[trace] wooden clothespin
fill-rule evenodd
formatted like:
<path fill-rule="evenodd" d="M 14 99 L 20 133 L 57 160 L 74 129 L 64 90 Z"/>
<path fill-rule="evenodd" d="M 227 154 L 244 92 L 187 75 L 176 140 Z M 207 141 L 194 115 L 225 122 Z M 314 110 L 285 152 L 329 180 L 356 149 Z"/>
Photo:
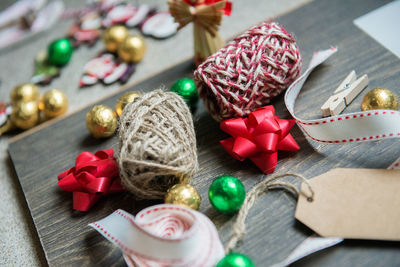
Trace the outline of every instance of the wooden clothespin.
<path fill-rule="evenodd" d="M 321 109 L 323 118 L 324 117 L 338 115 L 344 110 L 346 106 L 350 104 L 355 98 L 368 84 L 368 77 L 366 74 L 362 76 L 358 79 L 355 71 L 353 70 L 343 81 L 335 91 L 333 96 L 329 97 L 329 99 L 322 105 Z"/>

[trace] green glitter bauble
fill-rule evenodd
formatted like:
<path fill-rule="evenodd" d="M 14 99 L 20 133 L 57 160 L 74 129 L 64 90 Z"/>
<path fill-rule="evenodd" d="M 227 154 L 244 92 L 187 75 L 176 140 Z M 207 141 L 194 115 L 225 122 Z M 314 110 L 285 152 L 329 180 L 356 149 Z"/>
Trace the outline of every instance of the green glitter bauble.
<path fill-rule="evenodd" d="M 73 52 L 73 48 L 71 43 L 68 39 L 64 38 L 65 39 L 59 39 L 54 41 L 49 45 L 48 50 L 48 59 L 49 63 L 59 66 L 63 66 L 67 64 L 69 61 L 71 57 Z"/>
<path fill-rule="evenodd" d="M 212 205 L 219 211 L 227 214 L 235 212 L 239 210 L 243 203 L 246 195 L 245 189 L 242 183 L 239 179 L 229 175 L 223 175 L 216 178 L 209 188 L 209 198 Z"/>
<path fill-rule="evenodd" d="M 220 260 L 216 266 L 217 267 L 255 267 L 254 263 L 252 262 L 250 258 L 242 254 L 236 253 L 229 253 L 221 260 Z"/>
<path fill-rule="evenodd" d="M 181 96 L 190 108 L 195 108 L 197 104 L 199 97 L 195 84 L 193 80 L 188 78 L 184 78 L 176 81 L 171 87 L 171 91 L 176 93 Z"/>

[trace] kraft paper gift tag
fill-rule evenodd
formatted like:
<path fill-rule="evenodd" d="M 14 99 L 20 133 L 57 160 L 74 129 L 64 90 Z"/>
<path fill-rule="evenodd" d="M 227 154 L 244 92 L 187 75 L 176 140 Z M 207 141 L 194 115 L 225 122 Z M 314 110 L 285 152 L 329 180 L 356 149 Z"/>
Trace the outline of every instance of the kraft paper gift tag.
<path fill-rule="evenodd" d="M 306 194 L 300 194 L 296 210 L 295 217 L 300 221 L 320 235 L 324 237 L 339 237 L 353 239 L 367 239 L 400 241 L 400 170 L 362 169 L 333 169 L 317 177 L 308 179 L 314 192 L 314 196 L 312 201 L 307 200 L 308 188 L 303 182 L 300 190 Z"/>

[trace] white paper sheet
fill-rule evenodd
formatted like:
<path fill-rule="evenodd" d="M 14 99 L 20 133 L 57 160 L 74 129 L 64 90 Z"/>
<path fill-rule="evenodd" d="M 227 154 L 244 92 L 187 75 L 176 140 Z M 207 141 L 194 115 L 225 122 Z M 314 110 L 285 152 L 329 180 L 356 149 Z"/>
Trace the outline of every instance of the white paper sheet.
<path fill-rule="evenodd" d="M 354 24 L 356 25 L 389 50 L 400 58 L 400 0 L 396 0 L 379 8 L 368 13 L 354 20 Z"/>

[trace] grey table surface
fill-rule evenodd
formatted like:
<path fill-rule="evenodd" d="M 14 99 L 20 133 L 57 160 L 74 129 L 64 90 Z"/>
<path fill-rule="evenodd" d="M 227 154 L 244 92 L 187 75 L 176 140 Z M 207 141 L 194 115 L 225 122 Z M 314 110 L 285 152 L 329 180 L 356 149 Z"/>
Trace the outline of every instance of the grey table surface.
<path fill-rule="evenodd" d="M 0 136 L 0 266 L 35 266 L 46 265 L 41 246 L 39 241 L 22 192 L 7 152 L 8 140 L 11 136 Z M 62 20 L 49 30 L 32 37 L 25 41 L 0 51 L 0 101 L 8 101 L 10 92 L 15 85 L 29 81 L 33 71 L 33 61 L 37 52 L 46 48 L 53 39 L 63 37 L 73 20 Z M 52 88 L 62 89 L 67 95 L 70 103 L 68 113 L 72 112 L 118 90 L 121 85 L 104 86 L 100 84 L 88 88 L 80 89 L 78 83 L 85 63 L 103 49 L 103 43 L 99 41 L 92 49 L 84 45 L 74 52 L 71 62 L 63 69 L 60 77 L 55 79 L 49 86 L 41 87 L 40 92 L 42 93 Z M 158 40 L 146 38 L 148 48 L 145 58 L 137 67 L 136 73 L 130 78 L 129 83 L 143 79 L 170 67 L 193 55 L 193 46 L 192 27 L 188 26 L 171 38 L 166 40 Z M 222 38 L 228 39 L 261 21 L 272 18 L 293 9 L 311 0 L 248 0 L 244 1 L 233 0 L 234 10 L 231 17 L 225 17 L 221 29 Z M 151 4 L 162 10 L 167 10 L 166 0 L 138 0 L 129 2 Z M 64 1 L 67 8 L 75 8 L 83 6 L 86 1 L 72 0 Z M 15 1 L 1 0 L 0 5 L 1 12 Z"/>

